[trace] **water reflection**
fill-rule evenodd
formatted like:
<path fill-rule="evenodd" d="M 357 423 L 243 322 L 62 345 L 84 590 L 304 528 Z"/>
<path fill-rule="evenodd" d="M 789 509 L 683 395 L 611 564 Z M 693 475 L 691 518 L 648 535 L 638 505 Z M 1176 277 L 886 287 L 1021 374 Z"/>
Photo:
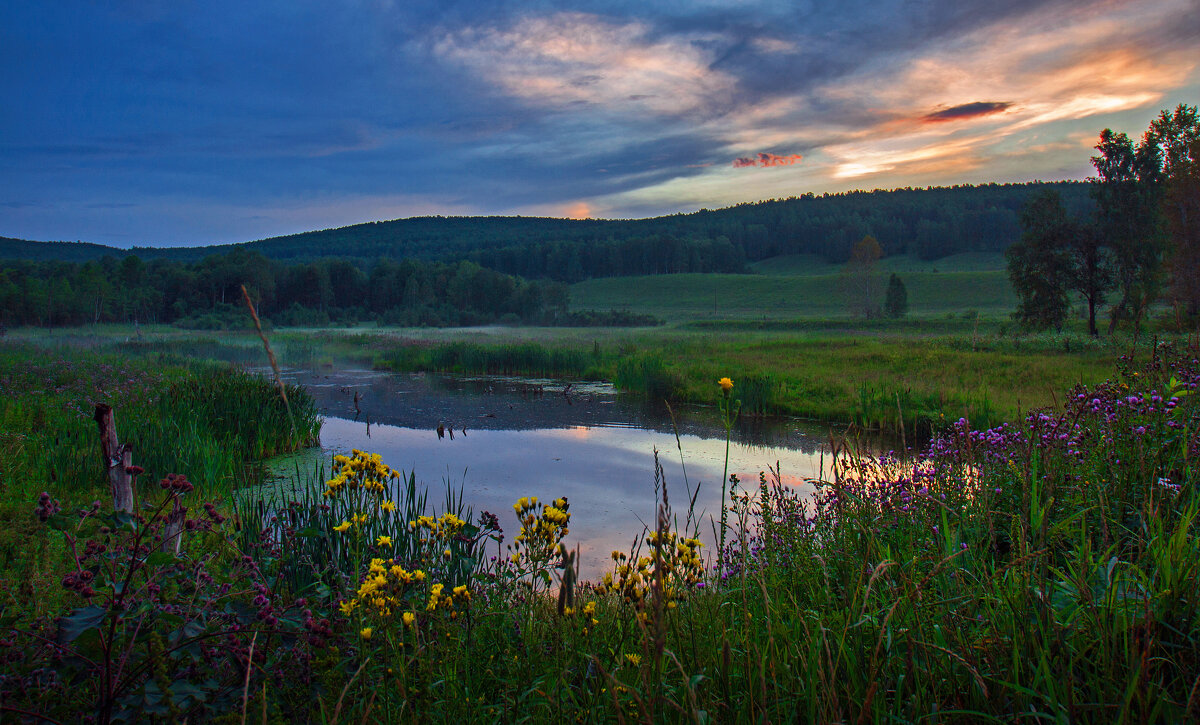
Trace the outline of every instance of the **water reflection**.
<path fill-rule="evenodd" d="M 310 453 L 324 457 L 357 448 L 379 453 L 391 467 L 415 471 L 417 480 L 431 489 L 431 501 L 440 501 L 446 483 L 461 489 L 477 515 L 484 509 L 498 514 L 509 540 L 518 530 L 511 504 L 521 496 L 535 495 L 545 501 L 566 495 L 571 503 L 572 521 L 567 542 L 581 544 L 581 570 L 584 578 L 594 578 L 607 569 L 611 550 L 626 550 L 655 514 L 653 451 L 658 450 L 672 506 L 682 519 L 689 498 L 697 489 L 696 512 L 705 514 L 701 534 L 710 553 L 712 534 L 707 514 L 718 514 L 726 441 L 714 411 L 702 409 L 677 410 L 678 443 L 667 411 L 618 395 L 609 386 L 517 379 L 395 375 L 366 371 L 347 371 L 329 375 L 293 374 L 288 377 L 307 386 L 326 415 L 321 437 L 324 451 Z M 805 479 L 819 476 L 830 429 L 796 420 L 759 418 L 736 428 L 729 451 L 729 471 L 756 488 L 759 472 L 779 464 L 786 483 L 802 486 Z M 455 434 L 438 437 L 438 425 Z M 294 471 L 295 460 L 283 464 Z"/>

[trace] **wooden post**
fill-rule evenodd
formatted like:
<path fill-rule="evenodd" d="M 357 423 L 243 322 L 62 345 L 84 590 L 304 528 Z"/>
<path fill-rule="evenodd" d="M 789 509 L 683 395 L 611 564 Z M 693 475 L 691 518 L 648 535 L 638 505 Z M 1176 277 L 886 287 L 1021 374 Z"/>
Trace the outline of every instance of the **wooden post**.
<path fill-rule="evenodd" d="M 99 402 L 95 407 L 94 419 L 98 424 L 101 442 L 101 450 L 112 493 L 114 510 L 133 513 L 135 500 L 134 496 L 132 466 L 132 447 L 129 443 L 119 444 L 112 407 Z"/>
<path fill-rule="evenodd" d="M 187 510 L 180 502 L 180 493 L 174 493 L 171 512 L 165 518 L 165 523 L 162 533 L 162 542 L 159 547 L 159 551 L 166 552 L 171 552 L 177 555 L 180 553 L 184 526 Z"/>

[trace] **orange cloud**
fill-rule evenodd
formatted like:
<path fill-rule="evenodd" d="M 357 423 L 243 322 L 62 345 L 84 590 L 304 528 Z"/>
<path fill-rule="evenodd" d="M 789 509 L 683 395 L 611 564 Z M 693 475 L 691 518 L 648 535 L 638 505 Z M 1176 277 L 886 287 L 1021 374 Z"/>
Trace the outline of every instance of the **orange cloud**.
<path fill-rule="evenodd" d="M 761 152 L 755 157 L 743 157 L 735 159 L 732 164 L 734 168 L 755 167 L 764 167 L 785 166 L 792 165 L 800 161 L 803 157 L 799 154 L 786 155 L 782 156 L 770 153 Z"/>

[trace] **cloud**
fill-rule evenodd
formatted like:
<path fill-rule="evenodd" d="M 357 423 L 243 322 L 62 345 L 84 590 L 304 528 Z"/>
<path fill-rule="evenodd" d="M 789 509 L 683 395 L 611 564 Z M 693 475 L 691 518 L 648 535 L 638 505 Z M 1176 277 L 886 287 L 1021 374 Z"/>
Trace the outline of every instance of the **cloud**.
<path fill-rule="evenodd" d="M 655 37 L 649 24 L 639 21 L 614 22 L 588 13 L 564 12 L 542 17 L 523 17 L 504 27 L 465 27 L 446 32 L 430 45 L 434 57 L 465 69 L 486 85 L 540 107 L 567 109 L 573 106 L 633 114 L 676 116 L 728 105 L 734 82 L 731 76 L 711 68 L 712 52 L 701 43 L 702 36 Z"/>
<path fill-rule="evenodd" d="M 856 108 L 864 98 L 872 99 L 879 114 L 878 123 L 845 128 L 843 138 L 824 145 L 821 151 L 833 159 L 833 179 L 884 178 L 905 184 L 907 175 L 918 173 L 945 181 L 962 179 L 963 172 L 987 167 L 990 159 L 1004 157 L 1033 134 L 1074 132 L 1090 117 L 1144 108 L 1160 101 L 1166 91 L 1186 85 L 1198 65 L 1192 46 L 1155 44 L 1147 40 L 1182 16 L 1182 0 L 1152 0 L 1140 3 L 1114 3 L 1101 8 L 1051 7 L 1037 9 L 1016 21 L 981 26 L 914 53 L 891 72 L 870 71 L 825 87 L 821 92 L 831 103 Z M 987 120 L 982 124 L 953 123 L 970 119 Z M 979 101 L 979 97 L 1012 99 L 1004 101 Z M 1062 159 L 1042 161 L 1057 168 Z M 1037 176 L 1036 166 L 1027 173 Z"/>
<path fill-rule="evenodd" d="M 1014 105 L 1009 102 L 989 102 L 975 101 L 977 102 L 966 103 L 932 112 L 922 117 L 922 121 L 926 123 L 939 123 L 964 120 L 1001 113 Z"/>
<path fill-rule="evenodd" d="M 799 162 L 803 158 L 801 154 L 777 155 L 772 153 L 760 152 L 754 157 L 740 157 L 734 160 L 732 164 L 734 168 L 789 166 Z"/>

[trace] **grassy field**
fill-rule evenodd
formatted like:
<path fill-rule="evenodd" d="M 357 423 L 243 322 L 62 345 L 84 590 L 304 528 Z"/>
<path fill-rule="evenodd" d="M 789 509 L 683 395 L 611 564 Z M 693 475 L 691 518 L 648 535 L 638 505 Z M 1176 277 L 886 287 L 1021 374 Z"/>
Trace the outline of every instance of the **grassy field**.
<path fill-rule="evenodd" d="M 593 279 L 571 286 L 572 307 L 578 309 L 627 309 L 633 313 L 650 314 L 670 322 L 710 319 L 851 319 L 855 314 L 847 290 L 847 279 L 842 267 L 804 256 L 788 256 L 752 264 L 755 274 L 697 274 Z M 973 313 L 991 319 L 1004 319 L 1016 304 L 1000 255 L 964 254 L 928 263 L 906 257 L 887 258 L 878 263 L 876 277 L 881 296 L 891 271 L 900 275 L 907 289 L 910 315 L 918 319 Z"/>

